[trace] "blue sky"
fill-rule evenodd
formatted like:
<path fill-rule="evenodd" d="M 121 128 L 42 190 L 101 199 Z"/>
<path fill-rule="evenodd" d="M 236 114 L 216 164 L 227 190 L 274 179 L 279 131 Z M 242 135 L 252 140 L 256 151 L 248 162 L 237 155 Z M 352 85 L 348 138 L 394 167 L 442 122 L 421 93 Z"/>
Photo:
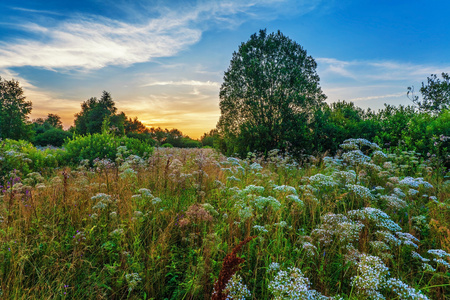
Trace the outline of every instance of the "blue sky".
<path fill-rule="evenodd" d="M 417 91 L 429 75 L 450 72 L 450 40 L 449 25 L 450 1 L 349 1 L 303 1 L 283 0 L 243 1 L 236 0 L 220 1 L 128 1 L 124 0 L 110 1 L 91 0 L 69 1 L 60 0 L 32 1 L 28 0 L 12 1 L 0 0 L 0 77 L 7 79 L 15 78 L 24 87 L 27 98 L 33 102 L 32 118 L 45 116 L 51 112 L 61 116 L 66 127 L 73 125 L 73 115 L 79 111 L 81 102 L 93 96 L 99 97 L 103 90 L 110 91 L 119 110 L 143 121 L 146 125 L 180 129 L 184 133 L 196 138 L 215 127 L 219 117 L 219 89 L 233 52 L 254 33 L 266 27 L 268 32 L 279 30 L 301 45 L 317 62 L 322 89 L 328 98 L 327 102 L 342 100 L 352 101 L 362 108 L 380 109 L 385 104 L 412 104 L 406 96 L 406 88 L 414 85 Z"/>

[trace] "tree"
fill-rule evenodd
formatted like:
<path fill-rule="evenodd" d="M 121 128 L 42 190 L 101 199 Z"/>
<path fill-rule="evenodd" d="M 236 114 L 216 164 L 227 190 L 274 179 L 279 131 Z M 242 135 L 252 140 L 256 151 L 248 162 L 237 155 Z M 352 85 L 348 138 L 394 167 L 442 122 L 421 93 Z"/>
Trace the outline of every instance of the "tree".
<path fill-rule="evenodd" d="M 26 101 L 26 97 L 23 95 L 23 91 L 18 81 L 12 80 L 8 81 L 4 80 L 0 77 L 0 138 L 21 139 L 28 140 L 32 135 L 31 126 L 28 121 L 28 114 L 30 114 L 32 109 L 32 104 L 30 101 Z"/>
<path fill-rule="evenodd" d="M 234 52 L 229 67 L 224 76 L 224 81 L 220 90 L 220 104 L 221 114 L 217 128 L 225 142 L 223 151 L 229 154 L 237 153 L 243 156 L 249 151 L 265 152 L 272 149 L 289 150 L 298 154 L 307 147 L 310 136 L 310 125 L 314 109 L 321 106 L 326 98 L 319 85 L 319 77 L 316 72 L 317 65 L 313 58 L 297 43 L 283 35 L 280 31 L 267 35 L 265 30 L 260 30 L 259 34 L 253 34 L 248 42 L 241 44 L 237 52 Z"/>
<path fill-rule="evenodd" d="M 420 110 L 429 112 L 434 113 L 439 113 L 444 110 L 450 108 L 450 77 L 448 73 L 442 73 L 443 82 L 438 78 L 436 74 L 431 74 L 431 77 L 427 77 L 427 86 L 422 81 L 422 86 L 420 92 L 422 95 L 422 101 L 419 101 L 419 97 L 414 95 L 414 91 L 413 87 L 408 87 L 408 96 L 411 95 L 410 99 L 418 106 Z"/>
<path fill-rule="evenodd" d="M 61 118 L 58 115 L 49 113 L 45 122 L 52 126 L 54 128 L 59 129 L 63 129 Z"/>
<path fill-rule="evenodd" d="M 118 128 L 119 133 L 123 133 L 124 127 L 125 116 L 123 113 L 116 116 L 117 109 L 110 93 L 103 91 L 101 98 L 92 97 L 81 104 L 81 112 L 75 115 L 75 119 L 76 133 L 80 134 L 95 133 L 101 133 L 102 128 L 102 124 L 105 118 L 110 118 L 110 123 L 111 127 Z"/>

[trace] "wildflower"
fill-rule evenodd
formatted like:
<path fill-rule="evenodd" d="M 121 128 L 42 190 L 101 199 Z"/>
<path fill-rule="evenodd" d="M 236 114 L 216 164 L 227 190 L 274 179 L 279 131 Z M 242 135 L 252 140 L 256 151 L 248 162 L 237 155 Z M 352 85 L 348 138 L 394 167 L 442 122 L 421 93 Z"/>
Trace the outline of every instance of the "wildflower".
<path fill-rule="evenodd" d="M 271 196 L 265 197 L 261 196 L 257 196 L 253 202 L 256 208 L 260 210 L 262 210 L 268 207 L 272 207 L 274 210 L 278 210 L 281 206 L 281 204 L 278 200 Z"/>
<path fill-rule="evenodd" d="M 258 232 L 267 233 L 268 231 L 265 227 L 265 226 L 258 225 L 254 225 L 253 228 L 254 229 L 258 231 Z"/>
<path fill-rule="evenodd" d="M 309 279 L 304 276 L 300 269 L 293 267 L 289 267 L 287 271 L 280 270 L 275 277 L 269 284 L 269 290 L 273 295 L 275 300 L 290 299 L 328 299 L 325 297 L 316 291 L 314 290 L 310 290 L 310 284 Z"/>
<path fill-rule="evenodd" d="M 419 291 L 417 291 L 413 288 L 409 287 L 408 285 L 404 283 L 400 280 L 395 278 L 389 278 L 386 283 L 386 287 L 391 289 L 394 293 L 396 293 L 400 299 L 411 299 L 415 300 L 424 299 L 428 299 L 428 297 L 427 297 Z"/>
<path fill-rule="evenodd" d="M 132 274 L 127 274 L 126 273 L 125 278 L 128 284 L 128 291 L 130 292 L 135 289 L 142 280 L 139 275 L 138 273 L 130 273 Z"/>
<path fill-rule="evenodd" d="M 280 185 L 282 186 L 277 186 L 274 188 L 274 192 L 275 191 L 283 193 L 297 194 L 297 192 L 295 188 L 291 186 L 285 185 Z"/>
<path fill-rule="evenodd" d="M 366 207 L 366 208 L 358 210 L 353 210 L 348 212 L 347 215 L 351 218 L 362 220 L 367 220 L 372 222 L 375 226 L 392 231 L 396 232 L 402 230 L 400 226 L 396 223 L 390 219 L 388 215 L 382 211 L 378 209 L 370 207 Z"/>
<path fill-rule="evenodd" d="M 370 157 L 366 155 L 365 155 L 359 150 L 352 150 L 352 151 L 344 153 L 342 156 L 343 161 L 347 163 L 352 166 L 359 165 L 363 164 L 365 162 L 369 162 L 370 161 Z"/>
<path fill-rule="evenodd" d="M 234 300 L 244 300 L 251 297 L 251 293 L 245 284 L 242 283 L 242 278 L 240 275 L 234 274 L 233 275 L 227 283 L 225 287 L 226 293 L 227 291 L 227 295 L 226 299 L 229 300 L 233 299 Z"/>
<path fill-rule="evenodd" d="M 351 284 L 354 288 L 357 294 L 371 298 L 377 298 L 385 299 L 379 292 L 382 287 L 387 275 L 389 274 L 388 269 L 384 264 L 379 257 L 362 254 L 359 261 L 357 271 L 357 276 L 352 277 L 352 282 Z"/>
<path fill-rule="evenodd" d="M 246 194 L 255 193 L 260 194 L 264 192 L 265 188 L 263 186 L 249 185 L 242 190 L 243 195 L 244 194 Z"/>
<path fill-rule="evenodd" d="M 303 201 L 296 195 L 287 195 L 286 198 L 296 203 L 301 207 L 305 206 L 304 205 Z"/>
<path fill-rule="evenodd" d="M 119 229 L 116 229 L 109 234 L 112 237 L 116 237 L 116 238 L 121 236 L 122 234 L 123 236 L 124 230 L 121 228 L 117 228 Z"/>
<path fill-rule="evenodd" d="M 394 209 L 400 209 L 405 208 L 409 205 L 407 203 L 395 195 L 388 196 L 386 195 L 382 195 L 381 197 L 380 195 L 380 200 L 383 200 L 389 208 Z"/>
<path fill-rule="evenodd" d="M 348 184 L 347 183 L 346 188 L 357 197 L 370 200 L 374 200 L 375 199 L 368 188 L 360 185 Z"/>
<path fill-rule="evenodd" d="M 333 177 L 324 175 L 319 173 L 308 178 L 312 186 L 314 186 L 318 188 L 333 188 L 338 184 L 334 181 Z"/>
<path fill-rule="evenodd" d="M 268 266 L 268 270 L 266 271 L 275 271 L 279 269 L 280 269 L 280 264 L 275 262 L 273 262 Z"/>

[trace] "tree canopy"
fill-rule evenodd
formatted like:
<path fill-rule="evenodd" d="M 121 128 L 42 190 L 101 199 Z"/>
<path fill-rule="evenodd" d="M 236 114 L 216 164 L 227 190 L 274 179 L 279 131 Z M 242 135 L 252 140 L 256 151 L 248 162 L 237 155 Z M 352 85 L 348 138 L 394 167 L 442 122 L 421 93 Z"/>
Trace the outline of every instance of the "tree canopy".
<path fill-rule="evenodd" d="M 247 42 L 241 44 L 237 52 L 234 52 L 229 67 L 224 76 L 224 81 L 220 90 L 220 104 L 221 114 L 217 128 L 225 141 L 224 150 L 229 154 L 237 153 L 244 155 L 249 151 L 256 151 L 263 152 L 273 149 L 288 150 L 298 152 L 307 145 L 309 131 L 308 127 L 312 118 L 314 108 L 321 106 L 326 98 L 319 85 L 319 77 L 316 72 L 317 64 L 298 43 L 285 36 L 280 32 L 267 34 L 265 30 L 260 30 L 259 34 L 253 34 Z"/>
<path fill-rule="evenodd" d="M 22 89 L 19 85 L 19 82 L 14 80 L 7 81 L 0 77 L 0 138 L 21 139 L 29 139 L 32 134 L 31 127 L 28 121 L 28 116 L 31 112 L 32 108 L 32 104 L 29 100 L 27 102 Z"/>
<path fill-rule="evenodd" d="M 413 94 L 414 91 L 412 87 L 408 87 L 408 97 L 411 93 L 412 100 L 421 110 L 430 112 L 434 113 L 438 113 L 446 109 L 450 108 L 450 77 L 448 73 L 442 73 L 442 81 L 438 78 L 436 74 L 431 74 L 431 76 L 427 78 L 427 84 L 422 82 L 422 86 L 420 92 L 422 95 L 422 101 L 420 101 L 419 97 Z"/>
<path fill-rule="evenodd" d="M 116 115 L 117 109 L 113 100 L 109 92 L 103 91 L 101 98 L 92 97 L 82 103 L 80 112 L 75 115 L 75 120 L 76 132 L 79 134 L 96 133 L 100 133 L 102 129 L 102 125 L 105 118 L 109 118 L 110 125 L 117 129 L 122 134 L 124 130 L 124 122 L 127 117 L 123 113 Z"/>

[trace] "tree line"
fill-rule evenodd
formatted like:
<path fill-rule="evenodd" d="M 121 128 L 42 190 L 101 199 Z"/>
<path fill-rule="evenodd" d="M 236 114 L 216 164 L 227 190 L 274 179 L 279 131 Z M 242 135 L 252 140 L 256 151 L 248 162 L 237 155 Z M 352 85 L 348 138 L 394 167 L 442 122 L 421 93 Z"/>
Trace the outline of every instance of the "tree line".
<path fill-rule="evenodd" d="M 129 117 L 123 112 L 119 113 L 110 93 L 104 90 L 100 98 L 92 97 L 81 103 L 81 111 L 75 114 L 74 125 L 67 130 L 63 129 L 61 118 L 57 114 L 49 113 L 46 118 L 39 118 L 29 121 L 29 115 L 32 109 L 32 103 L 26 99 L 18 81 L 14 80 L 5 80 L 0 77 L 0 138 L 7 139 L 31 141 L 34 145 L 61 147 L 67 139 L 71 139 L 75 135 L 101 134 L 105 120 L 108 125 L 108 130 L 118 136 L 125 136 L 138 139 L 154 146 L 196 148 L 204 146 L 201 141 L 192 139 L 177 129 L 170 129 L 158 127 L 147 128 L 137 117 Z"/>
<path fill-rule="evenodd" d="M 224 80 L 219 93 L 221 115 L 216 128 L 206 133 L 198 140 L 193 140 L 176 129 L 148 128 L 136 118 L 131 118 L 118 111 L 110 93 L 104 91 L 100 98 L 92 97 L 82 103 L 80 112 L 75 115 L 74 125 L 67 132 L 62 129 L 60 118 L 54 114 L 29 122 L 27 117 L 31 110 L 31 102 L 26 100 L 18 81 L 0 79 L 0 138 L 32 140 L 35 144 L 61 146 L 64 141 L 75 134 L 80 135 L 100 133 L 106 119 L 113 134 L 136 138 L 153 145 L 181 147 L 195 147 L 208 146 L 217 148 L 224 154 L 245 157 L 248 152 L 267 153 L 274 148 L 300 158 L 305 155 L 337 151 L 340 143 L 349 138 L 365 138 L 383 146 L 417 151 L 427 156 L 437 156 L 449 165 L 450 107 L 450 75 L 442 72 L 442 79 L 433 73 L 419 90 L 421 97 L 415 95 L 413 87 L 407 87 L 407 95 L 411 101 L 411 106 L 397 106 L 387 105 L 379 111 L 363 110 L 352 103 L 344 101 L 328 104 L 319 84 L 320 79 L 316 71 L 317 64 L 298 43 L 283 35 L 280 31 L 269 34 L 264 29 L 253 35 L 234 52 L 229 67 L 224 74 Z"/>

